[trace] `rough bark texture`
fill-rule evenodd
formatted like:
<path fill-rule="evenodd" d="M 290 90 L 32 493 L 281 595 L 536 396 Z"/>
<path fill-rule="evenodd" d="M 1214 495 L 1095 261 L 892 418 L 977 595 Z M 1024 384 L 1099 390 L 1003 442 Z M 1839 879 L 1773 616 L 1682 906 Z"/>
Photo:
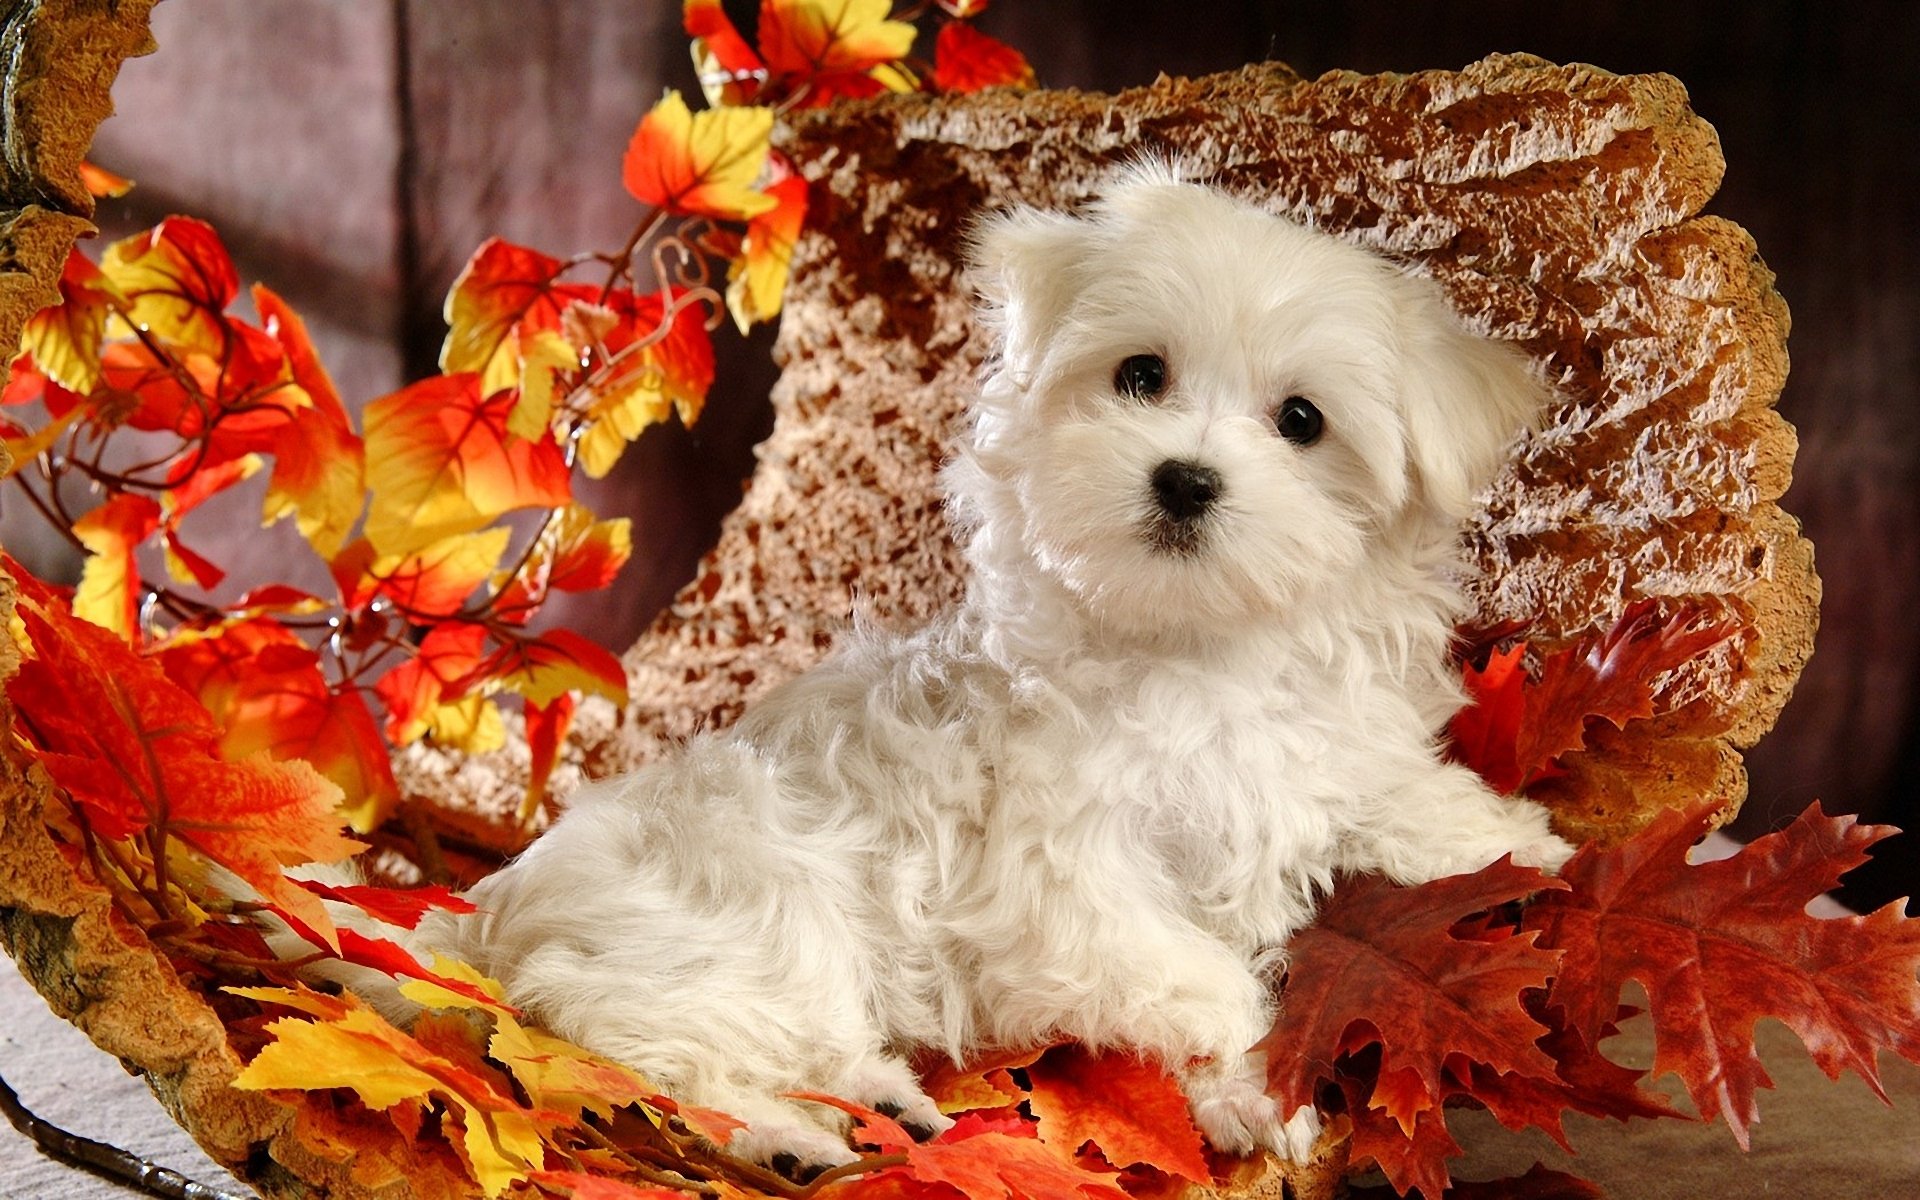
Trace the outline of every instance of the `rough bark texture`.
<path fill-rule="evenodd" d="M 967 217 L 992 202 L 1067 205 L 1086 196 L 1106 165 L 1138 148 L 1172 148 L 1222 183 L 1433 273 L 1472 321 L 1552 362 L 1566 399 L 1494 492 L 1488 514 L 1471 532 L 1483 572 L 1473 593 L 1486 617 L 1533 616 L 1548 643 L 1604 623 L 1635 595 L 1718 597 L 1744 622 L 1736 646 L 1670 685 L 1679 708 L 1585 755 L 1551 797 L 1563 829 L 1577 837 L 1617 836 L 1668 802 L 1711 793 L 1731 812 L 1744 786 L 1737 751 L 1770 726 L 1810 647 L 1818 590 L 1807 545 L 1773 502 L 1787 483 L 1794 441 L 1771 409 L 1785 371 L 1785 313 L 1744 232 L 1696 215 L 1721 172 L 1715 139 L 1675 82 L 1499 57 L 1457 73 L 1302 80 L 1272 65 L 1106 97 L 1070 93 L 897 100 L 806 117 L 784 135 L 813 186 L 813 230 L 802 240 L 779 351 L 778 423 L 748 497 L 696 581 L 630 655 L 637 699 L 625 714 L 598 719 L 598 765 L 631 766 L 699 728 L 728 723 L 753 696 L 812 663 L 829 646 L 855 595 L 882 620 L 912 621 L 951 601 L 960 577 L 931 480 L 984 351 L 955 264 Z M 211 1153 L 274 1197 L 418 1197 L 466 1195 L 450 1153 L 410 1156 L 389 1123 L 341 1116 L 322 1094 L 280 1100 L 227 1087 L 240 1062 L 212 1005 L 187 986 L 46 829 L 47 784 L 9 741 L 0 751 L 0 940 L 56 1008 L 138 1072 Z M 4 212 L 0 212 L 0 345 L 53 293 L 59 261 L 92 212 L 75 173 L 122 57 L 148 48 L 145 0 L 44 0 L 13 5 L 5 19 Z M 440 799 L 478 805 L 518 799 L 512 770 L 455 772 L 426 761 L 410 777 Z M 1321 1161 L 1286 1184 L 1303 1200 L 1329 1195 L 1344 1160 L 1331 1143 Z M 1281 1195 L 1281 1175 L 1252 1163 L 1227 1195 Z M 11 640 L 0 636 L 0 679 L 11 673 Z"/>

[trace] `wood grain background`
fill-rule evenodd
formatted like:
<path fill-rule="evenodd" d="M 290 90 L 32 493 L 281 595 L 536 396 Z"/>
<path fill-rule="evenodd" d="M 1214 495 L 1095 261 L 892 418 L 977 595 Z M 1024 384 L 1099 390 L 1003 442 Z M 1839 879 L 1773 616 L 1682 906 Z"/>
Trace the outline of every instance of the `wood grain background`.
<path fill-rule="evenodd" d="M 981 24 L 1026 51 L 1045 84 L 1107 90 L 1274 57 L 1305 73 L 1457 67 L 1493 51 L 1520 50 L 1623 72 L 1667 71 L 1687 83 L 1696 109 L 1719 129 L 1730 168 L 1713 210 L 1751 230 L 1794 312 L 1793 371 L 1780 408 L 1802 435 L 1795 485 L 1785 501 L 1815 541 L 1826 589 L 1819 648 L 1776 732 L 1749 754 L 1753 791 L 1737 831 L 1751 836 L 1782 823 L 1813 800 L 1872 819 L 1920 827 L 1911 781 L 1920 770 L 1920 238 L 1920 135 L 1909 90 L 1920 8 L 1901 0 L 1542 4 L 1529 0 L 1398 0 L 1316 5 L 1250 0 L 997 0 Z M 306 315 L 345 394 L 361 403 L 431 369 L 441 333 L 440 299 L 473 246 L 494 232 L 554 253 L 618 246 L 637 210 L 618 184 L 618 160 L 635 122 L 664 86 L 694 88 L 676 5 L 668 0 L 167 0 L 154 14 L 160 54 L 126 64 L 93 158 L 140 181 L 132 195 L 101 209 L 111 235 L 181 210 L 213 220 L 238 257 L 243 277 L 265 279 Z M 627 646 L 692 569 L 751 467 L 751 445 L 767 431 L 768 341 L 723 338 L 721 384 L 699 428 L 653 430 L 589 502 L 635 518 L 636 560 L 619 593 L 556 615 L 615 647 Z M 1846 894 L 1857 907 L 1920 888 L 1920 836 L 1896 839 Z M 235 575 L 283 554 L 235 508 Z M 13 547 L 29 535 L 6 513 L 0 535 Z M 729 3 L 744 27 L 756 6 Z"/>

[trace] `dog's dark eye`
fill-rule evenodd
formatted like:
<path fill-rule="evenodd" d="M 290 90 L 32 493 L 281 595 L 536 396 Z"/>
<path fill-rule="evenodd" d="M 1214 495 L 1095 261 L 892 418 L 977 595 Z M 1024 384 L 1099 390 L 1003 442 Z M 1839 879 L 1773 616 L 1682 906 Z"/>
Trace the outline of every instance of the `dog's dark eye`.
<path fill-rule="evenodd" d="M 1284 439 L 1299 445 L 1308 445 L 1318 440 L 1322 433 L 1324 425 L 1322 414 L 1313 403 L 1303 397 L 1295 396 L 1286 399 L 1282 404 L 1276 417 L 1277 430 Z"/>
<path fill-rule="evenodd" d="M 1161 356 L 1150 354 L 1131 355 L 1120 363 L 1114 374 L 1114 387 L 1119 394 L 1136 399 L 1151 399 L 1160 395 L 1166 387 L 1166 362 Z"/>

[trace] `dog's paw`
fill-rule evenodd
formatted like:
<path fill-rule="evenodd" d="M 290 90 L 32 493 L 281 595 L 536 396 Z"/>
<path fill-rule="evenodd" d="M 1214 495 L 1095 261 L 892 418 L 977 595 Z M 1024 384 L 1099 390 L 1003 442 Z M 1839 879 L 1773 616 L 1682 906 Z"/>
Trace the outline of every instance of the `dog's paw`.
<path fill-rule="evenodd" d="M 911 1069 L 902 1061 L 889 1058 L 869 1059 L 848 1071 L 839 1090 L 844 1097 L 897 1121 L 909 1135 L 922 1142 L 930 1141 L 954 1126 L 954 1121 L 940 1111 L 935 1101 L 924 1093 Z"/>
<path fill-rule="evenodd" d="M 1211 1145 L 1224 1152 L 1243 1156 L 1263 1148 L 1286 1160 L 1301 1163 L 1310 1156 L 1321 1129 L 1317 1113 L 1312 1106 L 1302 1106 L 1290 1116 L 1283 1113 L 1278 1102 L 1266 1093 L 1258 1081 L 1244 1074 L 1196 1072 L 1184 1081 L 1194 1122 Z"/>
<path fill-rule="evenodd" d="M 828 1169 L 854 1161 L 859 1157 L 849 1146 L 843 1135 L 825 1130 L 795 1110 L 793 1117 L 763 1115 L 744 1128 L 735 1131 L 724 1148 L 728 1154 L 764 1165 L 795 1182 L 804 1185 Z"/>
<path fill-rule="evenodd" d="M 1575 852 L 1575 847 L 1560 837 L 1549 833 L 1512 851 L 1512 859 L 1517 865 L 1537 868 L 1551 874 L 1557 874 L 1559 870 Z"/>

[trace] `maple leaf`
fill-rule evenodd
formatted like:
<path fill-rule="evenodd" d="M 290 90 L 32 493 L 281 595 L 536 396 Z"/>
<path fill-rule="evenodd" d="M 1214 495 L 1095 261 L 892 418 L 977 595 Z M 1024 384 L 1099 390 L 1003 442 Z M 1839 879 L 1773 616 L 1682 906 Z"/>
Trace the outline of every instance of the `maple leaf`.
<path fill-rule="evenodd" d="M 70 615 L 56 596 L 9 559 L 0 560 L 19 585 L 16 612 L 33 652 L 6 687 L 38 758 L 78 807 L 90 828 L 102 838 L 166 837 L 227 868 L 269 901 L 282 905 L 322 932 L 331 928 L 320 902 L 283 877 L 284 865 L 338 861 L 365 848 L 339 833 L 338 788 L 303 762 L 275 762 L 263 753 L 228 762 L 219 752 L 220 728 L 202 705 L 162 673 L 159 663 L 136 654 L 110 632 Z"/>
<path fill-rule="evenodd" d="M 311 403 L 298 422 L 288 422 L 273 434 L 271 448 L 275 466 L 263 505 L 263 522 L 271 524 L 292 512 L 298 530 L 322 558 L 331 558 L 345 541 L 364 504 L 364 442 L 355 432 L 332 379 L 318 359 L 303 320 L 269 288 L 256 283 L 251 292 L 266 332 L 284 351 L 291 377 Z"/>
<path fill-rule="evenodd" d="M 332 689 L 320 669 L 317 654 L 283 625 L 261 616 L 237 620 L 215 631 L 180 633 L 159 649 L 158 660 L 170 679 L 193 695 L 219 721 L 221 754 L 235 760 L 261 751 L 280 761 L 301 760 L 311 764 L 342 791 L 342 813 L 355 830 L 369 832 L 381 822 L 399 798 L 388 754 L 363 698 L 356 689 Z"/>
<path fill-rule="evenodd" d="M 610 1119 L 616 1107 L 644 1102 L 658 1090 L 632 1070 L 537 1029 L 526 1027 L 504 1014 L 496 1018 L 496 1030 L 488 1045 L 488 1056 L 506 1065 L 536 1107 L 573 1114 L 590 1112 L 603 1119 Z"/>
<path fill-rule="evenodd" d="M 670 89 L 640 122 L 623 159 L 623 183 L 638 200 L 669 213 L 731 221 L 747 220 L 774 207 L 776 201 L 752 188 L 765 163 L 773 117 L 771 108 L 733 107 L 691 113 L 678 92 Z"/>
<path fill-rule="evenodd" d="M 605 364 L 587 384 L 592 397 L 586 413 L 586 424 L 576 443 L 580 465 L 590 478 L 605 477 L 627 445 L 645 429 L 675 413 L 690 427 L 697 419 L 714 378 L 714 351 L 701 309 L 683 296 L 637 296 L 618 292 L 609 299 L 616 306 L 619 319 L 604 340 Z"/>
<path fill-rule="evenodd" d="M 483 399 L 476 374 L 465 373 L 428 378 L 372 403 L 365 412 L 366 472 L 373 494 L 363 533 L 380 555 L 403 555 L 448 537 L 475 531 L 504 513 L 519 508 L 560 506 L 571 500 L 571 480 L 565 457 L 549 435 L 535 441 L 511 435 L 505 426 L 515 400 L 509 392 Z"/>
<path fill-rule="evenodd" d="M 223 243 L 210 225 L 192 218 L 172 216 L 145 232 L 115 242 L 106 249 L 99 269 L 125 299 L 124 320 L 157 338 L 220 359 L 230 347 L 229 324 L 223 314 L 238 294 L 238 276 Z"/>
<path fill-rule="evenodd" d="M 1027 1093 L 1012 1077 L 1010 1070 L 1030 1066 L 1048 1047 L 1019 1051 L 1006 1051 L 958 1066 L 944 1056 L 937 1056 L 930 1062 L 915 1064 L 925 1093 L 934 1100 L 941 1112 L 950 1115 L 971 1110 L 998 1108 L 1025 1100 Z"/>
<path fill-rule="evenodd" d="M 1631 603 L 1610 629 L 1547 656 L 1536 679 L 1528 683 L 1518 670 L 1521 647 L 1491 656 L 1485 669 L 1467 668 L 1465 683 L 1474 703 L 1456 715 L 1450 728 L 1452 757 L 1478 771 L 1496 790 L 1512 793 L 1554 773 L 1557 757 L 1585 745 L 1588 722 L 1603 719 L 1617 727 L 1654 715 L 1659 682 L 1666 673 L 1733 636 L 1733 624 L 1713 621 L 1705 610 L 1687 606 L 1667 616 L 1651 599 Z"/>
<path fill-rule="evenodd" d="M 1032 88 L 1035 83 L 1034 71 L 1024 56 L 1017 50 L 965 24 L 956 21 L 947 23 L 937 36 L 932 81 L 937 91 L 948 93 L 970 93 L 997 86 Z"/>
<path fill-rule="evenodd" d="M 432 627 L 421 642 L 412 659 L 385 673 L 373 687 L 389 714 L 384 731 L 396 747 L 410 744 L 428 731 L 432 711 L 457 695 L 454 685 L 472 674 L 484 656 L 486 630 L 483 625 L 449 621 Z"/>
<path fill-rule="evenodd" d="M 1210 1179 L 1201 1136 L 1190 1120 L 1188 1103 L 1177 1084 L 1161 1065 L 1123 1054 L 1095 1055 L 1077 1046 L 1057 1047 L 1026 1068 L 1032 1091 L 1028 1099 L 1042 1138 L 1068 1153 L 1086 1143 L 1093 1143 L 1107 1161 L 1120 1168 L 1141 1164 L 1200 1184 Z"/>
<path fill-rule="evenodd" d="M 66 388 L 82 393 L 93 391 L 102 381 L 100 358 L 108 317 L 115 304 L 126 300 L 108 278 L 75 247 L 70 249 L 58 281 L 60 302 L 41 310 L 28 319 L 22 330 L 21 349 L 29 355 L 39 371 Z"/>
<path fill-rule="evenodd" d="M 467 598 L 494 573 L 511 539 L 512 531 L 504 526 L 478 532 L 453 534 L 405 552 L 379 556 L 366 566 L 366 574 L 372 583 L 372 593 L 390 600 L 398 611 L 416 624 L 459 615 Z"/>
<path fill-rule="evenodd" d="M 1883 1097 L 1875 1056 L 1882 1047 L 1920 1063 L 1920 921 L 1903 916 L 1898 901 L 1866 916 L 1820 919 L 1807 915 L 1806 904 L 1867 858 L 1865 851 L 1893 830 L 1857 824 L 1852 816 L 1826 817 L 1815 804 L 1786 829 L 1757 839 L 1731 858 L 1689 866 L 1686 851 L 1708 829 L 1705 815 L 1663 814 L 1644 832 L 1616 848 L 1583 847 L 1561 871 L 1571 889 L 1546 895 L 1524 916 L 1525 925 L 1564 957 L 1546 998 L 1589 1045 L 1597 1045 L 1628 978 L 1645 985 L 1656 1038 L 1655 1072 L 1677 1074 L 1700 1113 L 1720 1112 L 1744 1148 L 1756 1113 L 1755 1091 L 1772 1085 L 1753 1047 L 1753 1025 L 1770 1015 L 1794 1029 L 1829 1078 L 1852 1069 Z"/>
<path fill-rule="evenodd" d="M 159 505 L 142 495 L 119 494 L 73 522 L 72 531 L 89 552 L 73 600 L 73 614 L 111 631 L 130 643 L 137 640 L 142 589 L 134 552 L 159 526 L 161 511 Z"/>
<path fill-rule="evenodd" d="M 793 170 L 783 155 L 772 156 L 773 171 L 764 193 L 775 201 L 774 207 L 750 220 L 742 242 L 742 254 L 729 265 L 726 301 L 738 329 L 744 334 L 753 323 L 769 320 L 779 314 L 794 249 L 807 211 L 807 185 Z"/>
<path fill-rule="evenodd" d="M 432 1049 L 395 1028 L 348 993 L 336 999 L 302 989 L 294 990 L 263 988 L 228 988 L 231 993 L 311 1014 L 315 1019 L 283 1017 L 265 1026 L 272 1039 L 234 1079 L 233 1086 L 246 1090 L 345 1088 L 352 1090 L 367 1107 L 379 1111 L 402 1105 L 425 1108 L 435 1097 L 450 1104 L 461 1125 L 459 1149 L 486 1196 L 497 1196 L 544 1166 L 545 1153 L 538 1123 L 545 1114 L 522 1105 L 481 1072 Z"/>

